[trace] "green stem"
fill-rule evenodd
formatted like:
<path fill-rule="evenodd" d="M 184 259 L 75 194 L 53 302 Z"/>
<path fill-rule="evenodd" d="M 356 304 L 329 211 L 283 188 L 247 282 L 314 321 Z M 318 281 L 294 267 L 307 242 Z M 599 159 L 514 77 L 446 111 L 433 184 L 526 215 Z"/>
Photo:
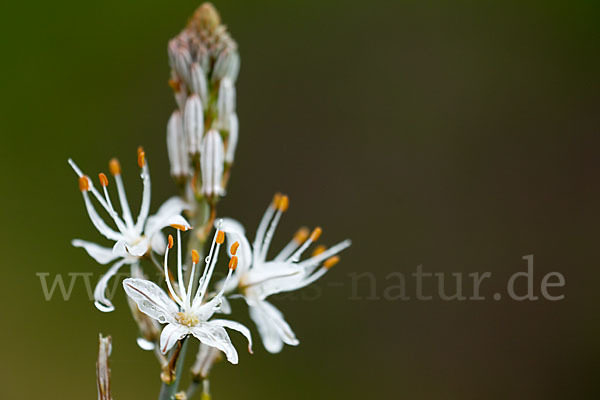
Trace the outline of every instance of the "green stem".
<path fill-rule="evenodd" d="M 188 344 L 189 340 L 183 339 L 182 347 L 179 353 L 179 356 L 176 362 L 175 373 L 175 377 L 174 381 L 169 384 L 163 382 L 159 396 L 159 400 L 173 400 L 178 388 L 181 377 L 183 370 Z"/>

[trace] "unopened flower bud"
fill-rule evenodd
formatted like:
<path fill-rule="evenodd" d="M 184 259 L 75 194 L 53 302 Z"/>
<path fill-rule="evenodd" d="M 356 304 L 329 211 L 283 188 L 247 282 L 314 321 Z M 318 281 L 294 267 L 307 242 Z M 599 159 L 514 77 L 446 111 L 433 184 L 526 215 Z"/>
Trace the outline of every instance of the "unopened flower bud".
<path fill-rule="evenodd" d="M 229 117 L 228 130 L 228 137 L 225 158 L 226 163 L 233 163 L 238 140 L 239 126 L 238 118 L 236 113 L 232 113 Z"/>
<path fill-rule="evenodd" d="M 217 130 L 211 129 L 206 135 L 202 142 L 202 146 L 200 163 L 201 163 L 202 186 L 201 193 L 206 196 L 219 195 L 223 194 L 222 181 L 224 165 L 224 145 L 221 136 Z"/>
<path fill-rule="evenodd" d="M 212 76 L 213 81 L 228 78 L 235 82 L 237 78 L 239 72 L 240 62 L 239 54 L 236 48 L 232 46 L 227 47 L 220 52 L 215 63 Z"/>
<path fill-rule="evenodd" d="M 187 146 L 183 130 L 183 124 L 181 112 L 177 111 L 174 111 L 169 119 L 167 127 L 167 146 L 171 175 L 175 177 L 183 176 L 189 174 L 189 168 Z"/>
<path fill-rule="evenodd" d="M 192 92 L 199 95 L 205 107 L 208 102 L 208 94 L 206 76 L 204 71 L 202 67 L 197 63 L 192 63 L 190 71 L 190 88 Z"/>
<path fill-rule="evenodd" d="M 183 127 L 185 135 L 187 139 L 188 151 L 191 154 L 195 154 L 199 152 L 201 146 L 204 127 L 204 118 L 202 104 L 200 97 L 196 94 L 192 94 L 187 100 L 185 106 L 183 118 Z"/>
<path fill-rule="evenodd" d="M 174 58 L 174 69 L 179 77 L 188 85 L 190 81 L 190 69 L 192 62 L 192 58 L 190 53 L 187 47 L 180 45 L 175 53 Z"/>
<path fill-rule="evenodd" d="M 228 78 L 223 78 L 225 79 L 221 80 L 217 102 L 217 108 L 219 120 L 223 125 L 227 125 L 228 123 L 229 116 L 235 112 L 235 108 L 236 96 L 235 87 L 232 80 Z"/>

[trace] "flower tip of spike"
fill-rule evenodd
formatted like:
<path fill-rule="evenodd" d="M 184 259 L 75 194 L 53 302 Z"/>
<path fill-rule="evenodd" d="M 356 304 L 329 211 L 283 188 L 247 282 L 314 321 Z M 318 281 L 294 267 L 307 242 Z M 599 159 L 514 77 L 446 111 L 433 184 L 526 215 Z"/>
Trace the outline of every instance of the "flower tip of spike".
<path fill-rule="evenodd" d="M 323 265 L 326 269 L 330 269 L 340 261 L 340 257 L 338 256 L 333 256 L 326 260 Z"/>
<path fill-rule="evenodd" d="M 320 227 L 316 227 L 313 231 L 310 236 L 311 241 L 316 241 L 321 236 L 322 232 L 322 228 Z"/>
<path fill-rule="evenodd" d="M 225 236 L 224 231 L 219 230 L 217 233 L 216 239 L 216 243 L 218 244 L 222 244 L 224 242 Z"/>
<path fill-rule="evenodd" d="M 103 173 L 99 173 L 99 179 L 102 186 L 105 187 L 109 184 L 107 176 Z"/>
<path fill-rule="evenodd" d="M 310 233 L 309 229 L 306 227 L 301 227 L 295 234 L 293 240 L 298 243 L 303 243 L 309 237 Z"/>
<path fill-rule="evenodd" d="M 169 234 L 168 237 L 168 248 L 171 249 L 173 248 L 173 242 L 174 244 L 173 237 L 173 236 Z"/>
<path fill-rule="evenodd" d="M 116 176 L 121 174 L 121 167 L 119 162 L 117 158 L 112 158 L 109 162 L 109 170 L 111 174 Z"/>
<path fill-rule="evenodd" d="M 80 191 L 84 192 L 89 190 L 89 182 L 87 176 L 83 176 L 79 178 L 79 187 Z"/>
<path fill-rule="evenodd" d="M 234 270 L 237 268 L 238 262 L 238 257 L 233 255 L 229 262 L 229 269 L 233 271 Z"/>
<path fill-rule="evenodd" d="M 192 261 L 194 264 L 198 264 L 200 259 L 199 254 L 196 250 L 192 250 Z"/>
<path fill-rule="evenodd" d="M 282 195 L 279 200 L 277 207 L 281 212 L 286 212 L 289 206 L 289 199 L 287 195 Z"/>
<path fill-rule="evenodd" d="M 237 251 L 239 247 L 239 242 L 236 241 L 232 246 L 231 245 L 230 251 L 232 255 L 236 255 Z"/>
<path fill-rule="evenodd" d="M 171 224 L 171 227 L 181 231 L 188 231 L 186 230 L 191 229 L 191 227 L 180 224 Z"/>

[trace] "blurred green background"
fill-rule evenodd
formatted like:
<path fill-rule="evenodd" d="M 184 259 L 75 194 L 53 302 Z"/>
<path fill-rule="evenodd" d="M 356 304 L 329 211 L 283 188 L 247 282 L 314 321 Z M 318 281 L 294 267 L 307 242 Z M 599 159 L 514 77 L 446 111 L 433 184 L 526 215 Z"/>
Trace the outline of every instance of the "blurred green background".
<path fill-rule="evenodd" d="M 274 245 L 283 245 L 299 225 L 322 225 L 327 245 L 350 236 L 355 245 L 343 254 L 341 264 L 301 297 L 276 299 L 302 343 L 275 356 L 266 353 L 257 339 L 254 357 L 242 352 L 239 366 L 217 365 L 211 382 L 214 399 L 312 398 L 511 399 L 597 398 L 599 347 L 598 244 L 600 85 L 600 10 L 595 2 L 391 1 L 217 1 L 215 2 L 240 48 L 242 67 L 238 85 L 238 114 L 242 125 L 234 173 L 219 213 L 241 219 L 252 233 L 274 191 L 288 192 L 292 204 L 280 227 Z M 71 156 L 91 175 L 106 169 L 109 157 L 120 157 L 132 205 L 140 192 L 134 149 L 144 144 L 153 177 L 153 209 L 177 191 L 169 176 L 165 144 L 165 124 L 175 105 L 168 85 L 167 40 L 179 32 L 198 1 L 105 1 L 6 2 L 2 8 L 2 89 L 0 161 L 3 271 L 2 286 L 2 363 L 0 367 L 3 398 L 95 399 L 95 363 L 98 331 L 113 335 L 113 387 L 115 399 L 157 398 L 159 370 L 152 355 L 135 347 L 136 334 L 122 291 L 115 296 L 115 313 L 101 314 L 87 298 L 84 284 L 76 283 L 70 302 L 57 297 L 45 302 L 37 273 L 104 272 L 84 252 L 69 245 L 72 237 L 101 241 L 85 214 L 76 178 L 65 161 Z M 487 301 L 405 301 L 367 300 L 368 282 L 358 287 L 363 300 L 352 300 L 351 273 L 373 272 L 378 296 L 391 284 L 387 274 L 397 270 L 408 276 L 420 264 L 428 272 L 492 272 L 493 279 L 483 286 Z M 534 253 L 536 291 L 543 275 L 554 270 L 565 275 L 564 301 L 492 301 L 491 294 L 504 289 L 509 276 L 526 268 L 522 256 Z M 407 281 L 407 292 L 414 296 L 414 283 Z M 328 287 L 327 282 L 343 282 L 343 287 Z M 315 290 L 323 290 L 318 299 L 310 300 Z"/>

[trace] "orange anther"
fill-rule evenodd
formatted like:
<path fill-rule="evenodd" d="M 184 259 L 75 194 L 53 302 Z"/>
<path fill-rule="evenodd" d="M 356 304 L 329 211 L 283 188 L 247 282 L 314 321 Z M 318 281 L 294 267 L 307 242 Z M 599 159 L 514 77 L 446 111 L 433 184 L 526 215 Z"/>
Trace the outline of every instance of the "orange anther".
<path fill-rule="evenodd" d="M 179 224 L 171 224 L 171 228 L 172 227 L 181 231 L 187 231 L 189 228 L 183 225 Z"/>
<path fill-rule="evenodd" d="M 137 158 L 138 165 L 141 169 L 142 168 L 145 166 L 145 153 L 143 150 L 138 152 L 138 160 Z"/>
<path fill-rule="evenodd" d="M 289 205 L 289 199 L 287 195 L 282 195 L 279 201 L 278 208 L 280 211 L 284 212 L 288 209 Z"/>
<path fill-rule="evenodd" d="M 218 231 L 217 234 L 216 238 L 216 242 L 217 244 L 221 244 L 223 243 L 225 238 L 225 234 L 224 231 Z"/>
<path fill-rule="evenodd" d="M 282 195 L 280 195 L 282 194 L 278 192 L 274 194 L 272 205 L 276 208 L 278 208 L 279 203 Z"/>
<path fill-rule="evenodd" d="M 109 183 L 107 178 L 105 174 L 104 173 L 100 173 L 99 175 L 99 179 L 102 186 L 104 187 L 108 186 Z"/>
<path fill-rule="evenodd" d="M 326 249 L 326 246 L 322 245 L 319 245 L 313 250 L 312 255 L 313 257 L 323 253 Z"/>
<path fill-rule="evenodd" d="M 234 255 L 236 254 L 239 247 L 239 242 L 236 241 L 231 247 L 230 250 L 231 254 Z"/>
<path fill-rule="evenodd" d="M 238 258 L 237 256 L 233 256 L 230 260 L 229 265 L 229 269 L 234 270 L 237 268 L 238 262 Z"/>
<path fill-rule="evenodd" d="M 89 182 L 87 176 L 83 176 L 79 178 L 79 187 L 80 191 L 88 191 L 89 189 Z"/>
<path fill-rule="evenodd" d="M 308 239 L 310 232 L 308 228 L 306 227 L 301 227 L 295 234 L 293 239 L 298 243 L 302 243 L 307 239 Z"/>
<path fill-rule="evenodd" d="M 196 264 L 198 263 L 200 259 L 199 254 L 196 250 L 192 250 L 192 261 L 195 265 Z"/>
<path fill-rule="evenodd" d="M 114 158 L 109 161 L 109 170 L 112 175 L 120 175 L 121 173 L 121 167 L 119 162 L 118 159 Z"/>
<path fill-rule="evenodd" d="M 173 244 L 174 240 L 173 241 L 173 236 L 169 234 L 168 237 L 168 248 L 171 249 L 173 248 Z"/>
<path fill-rule="evenodd" d="M 313 231 L 310 236 L 310 238 L 313 242 L 317 240 L 321 235 L 322 234 L 322 230 L 320 227 L 316 227 Z"/>
<path fill-rule="evenodd" d="M 340 257 L 338 256 L 335 256 L 331 257 L 324 262 L 323 265 L 326 269 L 330 269 L 332 267 L 340 261 Z"/>

